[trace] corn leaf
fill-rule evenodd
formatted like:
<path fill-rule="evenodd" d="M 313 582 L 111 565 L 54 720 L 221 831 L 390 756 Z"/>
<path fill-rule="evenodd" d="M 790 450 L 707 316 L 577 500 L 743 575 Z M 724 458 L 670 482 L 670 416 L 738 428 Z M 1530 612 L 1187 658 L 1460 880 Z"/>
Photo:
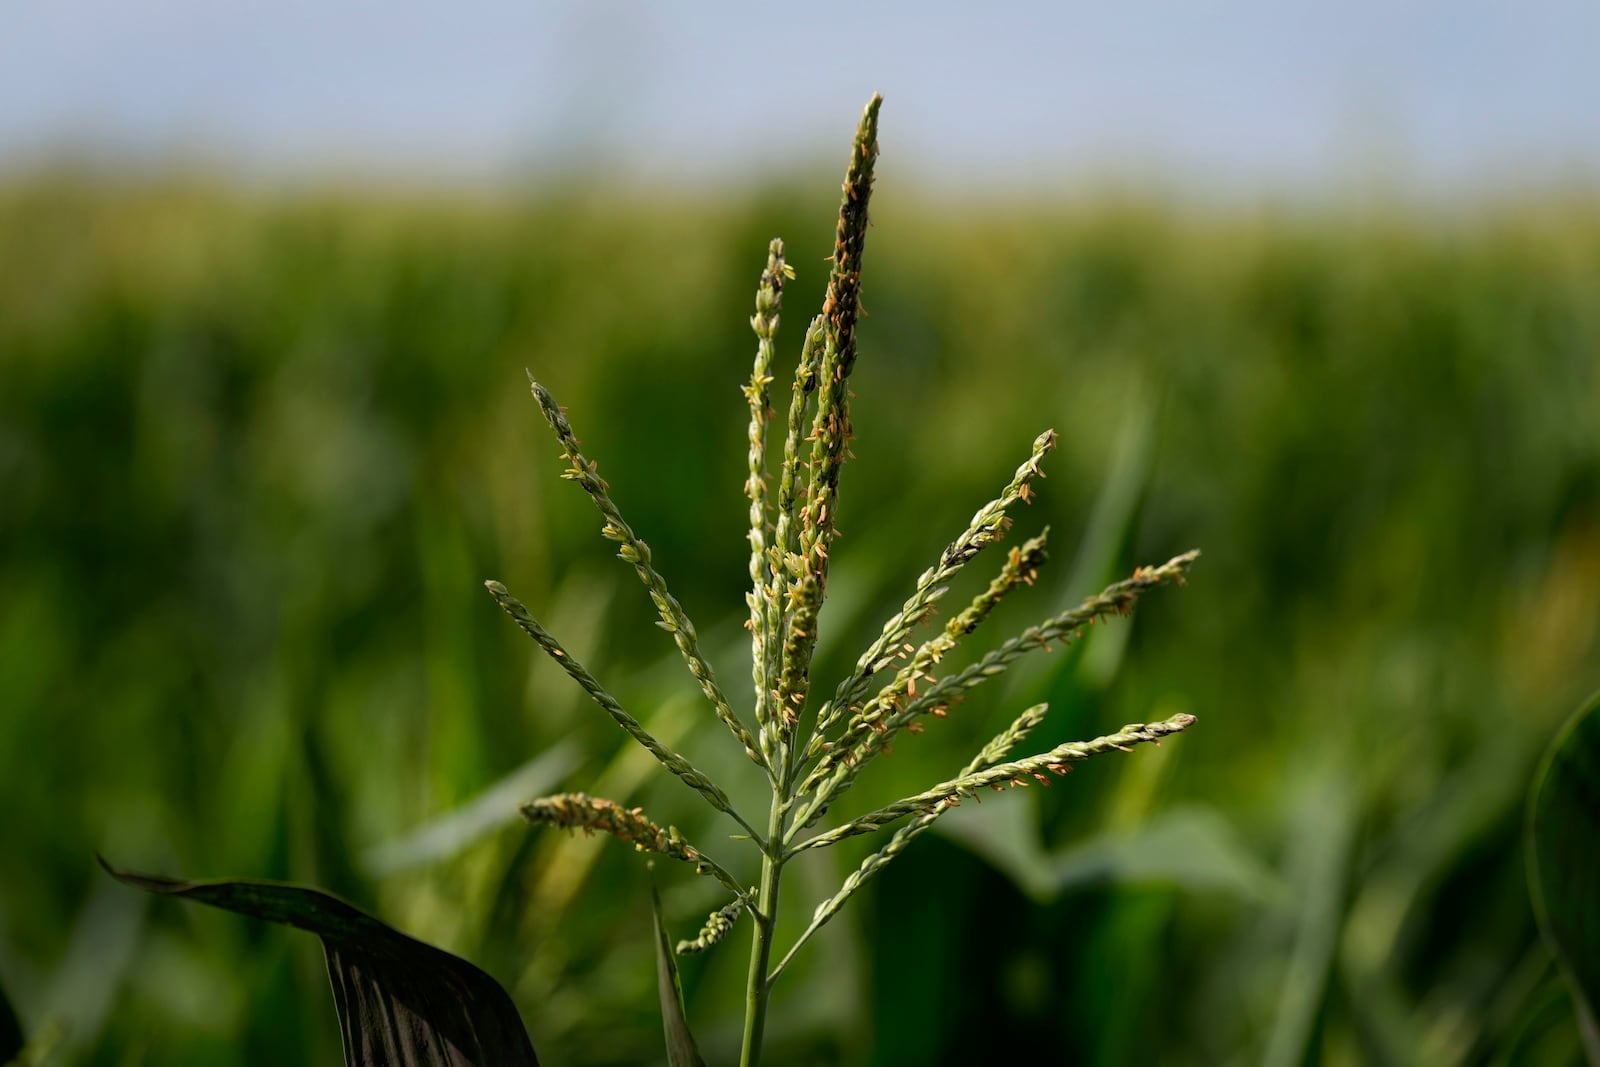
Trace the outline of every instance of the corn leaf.
<path fill-rule="evenodd" d="M 659 896 L 652 877 L 651 887 L 656 948 L 658 986 L 662 1012 L 669 1067 L 706 1067 L 687 1024 L 674 950 L 663 921 Z"/>
<path fill-rule="evenodd" d="M 1600 693 L 1596 695 L 1568 721 L 1550 748 L 1533 783 L 1527 834 L 1530 891 L 1541 928 L 1558 959 L 1573 996 L 1589 1062 L 1600 1067 L 1600 1028 L 1596 1024 L 1596 1010 L 1600 1005 Z"/>
<path fill-rule="evenodd" d="M 24 1046 L 24 1040 L 20 1022 L 2 987 L 0 989 L 0 1063 L 9 1064 L 20 1055 Z"/>
<path fill-rule="evenodd" d="M 491 976 L 468 962 L 397 931 L 347 903 L 321 891 L 293 885 L 243 880 L 185 881 L 118 870 L 101 860 L 102 866 L 118 881 L 155 894 L 185 899 L 312 932 L 321 938 L 344 1042 L 345 1063 L 350 1067 L 393 1065 L 421 1067 L 538 1067 L 534 1049 L 509 995 Z"/>

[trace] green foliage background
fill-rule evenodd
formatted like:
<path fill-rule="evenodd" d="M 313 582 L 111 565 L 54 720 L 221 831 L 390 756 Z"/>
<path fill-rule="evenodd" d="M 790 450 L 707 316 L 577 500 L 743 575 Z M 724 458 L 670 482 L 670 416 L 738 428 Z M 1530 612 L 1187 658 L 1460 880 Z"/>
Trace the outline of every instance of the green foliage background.
<path fill-rule="evenodd" d="M 997 205 L 982 197 L 919 199 L 884 176 L 867 253 L 854 443 L 819 665 L 827 685 L 1047 425 L 1063 433 L 1042 498 L 1021 514 L 1017 537 L 1050 523 L 1054 562 L 974 643 L 990 643 L 1140 565 L 1203 547 L 1189 587 L 1151 595 L 1133 618 L 962 706 L 867 774 L 850 811 L 943 779 L 1029 698 L 1046 693 L 1055 709 L 1035 748 L 1187 709 L 1200 724 L 1166 745 L 962 812 L 891 867 L 782 980 L 771 1026 L 773 1063 L 976 1063 L 1005 1048 L 1081 1063 L 1577 1063 L 1577 1033 L 1526 903 L 1519 838 L 1526 785 L 1542 745 L 1600 677 L 1600 204 L 1578 196 L 1424 213 L 1401 205 L 1276 212 L 1113 199 Z M 376 874 L 371 850 L 464 803 L 552 747 L 571 757 L 555 782 L 639 804 L 713 849 L 727 829 L 622 738 L 498 611 L 480 582 L 500 577 L 641 717 L 750 799 L 761 783 L 699 698 L 628 569 L 610 558 L 587 500 L 566 484 L 521 372 L 531 366 L 556 394 L 703 635 L 727 689 L 748 707 L 743 478 L 750 311 L 768 237 L 784 235 L 800 278 L 786 291 L 785 358 L 820 301 L 835 205 L 828 182 L 741 199 L 570 188 L 519 200 L 346 192 L 252 193 L 186 181 L 123 184 L 51 174 L 0 189 L 0 978 L 31 1028 L 63 1022 L 66 1059 L 101 1064 L 336 1063 L 339 1051 L 313 940 L 143 898 L 97 874 L 95 850 L 135 869 L 314 881 L 491 970 L 514 992 L 548 1063 L 625 1064 L 660 1058 L 644 859 L 617 845 L 503 824 L 438 861 Z M 726 1062 L 736 1037 L 747 928 L 684 971 L 690 1014 L 709 1060 Z M 686 937 L 720 901 L 714 886 L 664 870 L 666 912 Z M 865 843 L 785 885 L 797 918 L 834 886 Z"/>

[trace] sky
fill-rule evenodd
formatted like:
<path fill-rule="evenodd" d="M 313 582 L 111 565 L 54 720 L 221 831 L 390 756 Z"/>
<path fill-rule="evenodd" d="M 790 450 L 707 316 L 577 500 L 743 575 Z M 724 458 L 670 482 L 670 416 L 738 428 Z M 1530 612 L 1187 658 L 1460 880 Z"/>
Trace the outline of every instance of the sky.
<path fill-rule="evenodd" d="M 930 185 L 1029 187 L 1119 173 L 1204 189 L 1318 191 L 1377 178 L 1407 188 L 1470 192 L 1518 185 L 1595 184 L 1600 175 L 1600 1 L 1471 2 L 1232 0 L 1096 3 L 949 3 L 903 0 L 788 3 L 460 0 L 451 4 L 356 0 L 0 0 L 0 171 L 25 169 L 63 156 L 148 169 L 189 162 L 266 180 L 335 174 L 376 180 L 501 182 L 590 169 L 627 182 L 732 185 L 821 157 L 832 159 L 872 91 L 885 94 L 883 144 Z"/>

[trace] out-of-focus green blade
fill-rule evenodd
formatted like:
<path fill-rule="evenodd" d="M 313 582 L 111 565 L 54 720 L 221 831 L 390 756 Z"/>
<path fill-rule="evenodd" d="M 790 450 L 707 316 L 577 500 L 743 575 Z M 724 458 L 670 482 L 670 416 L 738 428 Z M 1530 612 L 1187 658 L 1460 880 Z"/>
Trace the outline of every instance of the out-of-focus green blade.
<path fill-rule="evenodd" d="M 654 918 L 658 984 L 669 1067 L 706 1067 L 687 1024 L 682 997 L 682 991 L 673 948 L 667 934 L 662 916 L 659 895 L 652 876 L 651 889 Z"/>
<path fill-rule="evenodd" d="M 1049 902 L 1065 890 L 1090 885 L 1168 885 L 1188 891 L 1226 894 L 1251 903 L 1278 904 L 1286 898 L 1286 888 L 1274 873 L 1240 841 L 1221 815 L 1206 807 L 1179 808 L 1158 814 L 1146 824 L 1129 830 L 1103 832 L 1054 852 L 1047 852 L 1041 843 L 1036 808 L 1026 797 L 1009 797 L 980 805 L 968 804 L 944 814 L 935 825 L 944 835 L 985 859 L 1035 902 Z"/>
<path fill-rule="evenodd" d="M 124 883 L 163 896 L 176 897 L 311 931 L 321 937 L 344 1040 L 345 1062 L 350 1067 L 401 1065 L 418 1067 L 538 1067 L 534 1048 L 508 994 L 493 978 L 469 962 L 407 936 L 345 902 L 320 891 L 293 885 L 243 880 L 185 881 L 117 870 L 101 860 L 108 873 Z"/>
<path fill-rule="evenodd" d="M 1600 694 L 1596 694 L 1563 728 L 1549 750 L 1532 786 L 1527 838 L 1530 890 L 1538 920 L 1562 967 L 1572 991 L 1589 1062 L 1600 1066 L 1600 1032 L 1595 1013 L 1600 1003 Z"/>
<path fill-rule="evenodd" d="M 0 986 L 0 1063 L 10 1064 L 21 1052 L 24 1046 L 24 1041 L 20 1022 L 5 993 L 4 989 Z"/>
<path fill-rule="evenodd" d="M 451 858 L 499 828 L 520 824 L 514 815 L 518 804 L 530 797 L 553 791 L 579 761 L 579 747 L 570 739 L 559 742 L 455 809 L 433 819 L 402 836 L 370 848 L 360 857 L 364 870 L 375 877 L 384 877 Z"/>

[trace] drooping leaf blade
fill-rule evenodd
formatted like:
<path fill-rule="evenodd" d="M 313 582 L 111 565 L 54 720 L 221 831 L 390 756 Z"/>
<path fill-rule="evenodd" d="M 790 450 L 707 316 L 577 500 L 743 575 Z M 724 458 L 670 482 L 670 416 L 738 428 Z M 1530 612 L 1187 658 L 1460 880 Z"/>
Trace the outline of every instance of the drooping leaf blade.
<path fill-rule="evenodd" d="M 668 1061 L 669 1067 L 706 1067 L 688 1026 L 682 996 L 682 990 L 673 947 L 665 928 L 659 895 L 652 876 L 651 886 L 657 966 L 658 988 L 662 1011 Z"/>
<path fill-rule="evenodd" d="M 1559 960 L 1573 996 L 1589 1062 L 1600 1067 L 1600 1031 L 1596 1014 L 1600 1007 L 1600 694 L 1596 694 L 1570 719 L 1557 736 L 1534 779 L 1530 803 L 1527 839 L 1530 892 L 1541 928 Z"/>
<path fill-rule="evenodd" d="M 393 1065 L 421 1067 L 538 1067 L 534 1049 L 510 996 L 491 976 L 467 961 L 405 935 L 347 903 L 319 890 L 287 884 L 243 880 L 187 881 L 118 870 L 101 859 L 102 866 L 118 881 L 155 894 L 185 899 L 312 932 L 321 937 L 344 1041 L 345 1063 L 350 1067 Z"/>

